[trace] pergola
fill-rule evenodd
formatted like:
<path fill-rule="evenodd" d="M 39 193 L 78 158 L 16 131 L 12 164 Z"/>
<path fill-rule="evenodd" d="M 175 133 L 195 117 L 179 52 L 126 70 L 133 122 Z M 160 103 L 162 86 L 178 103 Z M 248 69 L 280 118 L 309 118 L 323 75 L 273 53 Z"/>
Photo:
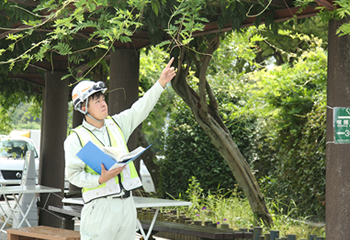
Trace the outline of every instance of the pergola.
<path fill-rule="evenodd" d="M 350 214 L 348 210 L 350 206 L 350 188 L 348 184 L 350 180 L 350 162 L 346 160 L 350 154 L 350 149 L 347 144 L 334 144 L 333 107 L 350 107 L 350 85 L 348 79 L 350 75 L 350 36 L 337 37 L 336 33 L 337 27 L 350 20 L 348 16 L 340 21 L 332 19 L 329 23 L 329 33 L 328 78 L 327 139 L 326 154 L 327 164 L 326 169 L 327 173 L 326 200 L 326 221 L 327 239 L 346 239 L 350 234 Z M 29 66 L 25 72 L 19 74 L 7 73 L 10 78 L 23 80 L 38 86 L 38 91 L 43 93 L 42 132 L 40 174 L 40 184 L 63 189 L 64 181 L 64 161 L 63 142 L 66 137 L 69 91 L 68 82 L 59 80 L 66 74 L 68 65 L 66 56 L 54 56 L 53 63 L 45 62 L 37 62 Z M 128 99 L 115 93 L 109 94 L 109 104 L 110 114 L 117 113 L 129 107 L 138 97 L 139 65 L 139 50 L 151 44 L 147 30 L 136 32 L 131 38 L 132 42 L 125 43 L 115 42 L 116 51 L 110 53 L 108 57 L 110 66 L 110 88 L 123 87 L 126 91 Z M 265 3 L 275 7 L 274 16 L 274 21 L 284 21 L 294 18 L 305 18 L 314 16 L 320 11 L 316 8 L 309 6 L 300 11 L 293 0 L 264 0 Z M 193 33 L 196 36 L 232 30 L 230 24 L 220 29 L 216 22 L 211 22 L 206 24 L 204 31 Z M 44 212 L 40 212 L 40 223 L 44 225 L 61 226 L 61 221 Z M 323 6 L 330 10 L 335 9 L 332 0 L 314 0 L 317 6 Z M 37 6 L 39 1 L 31 0 L 9 0 L 7 1 L 28 6 Z M 5 38 L 8 34 L 18 32 L 23 25 L 18 25 L 7 31 L 0 31 L 0 39 Z M 82 38 L 87 38 L 93 29 L 86 28 L 77 34 Z M 241 27 L 253 26 L 255 17 L 245 19 Z M 74 114 L 73 125 L 78 125 L 81 121 L 81 116 Z M 61 205 L 60 199 L 50 199 L 50 204 Z M 260 4 L 258 0 L 240 0 L 247 3 Z M 131 149 L 135 140 L 135 135 L 131 140 Z M 7 14 L 0 11 L 0 17 Z M 45 74 L 39 73 L 44 70 Z"/>
<path fill-rule="evenodd" d="M 29 66 L 25 72 L 20 74 L 13 74 L 9 73 L 10 78 L 19 79 L 41 86 L 45 86 L 45 77 L 38 73 L 37 69 L 48 71 L 52 71 L 52 69 L 65 72 L 67 69 L 67 57 L 63 56 L 56 56 L 53 60 L 53 64 L 48 62 L 38 62 Z M 309 6 L 304 9 L 300 12 L 300 8 L 294 5 L 295 0 L 272 0 L 270 6 L 278 8 L 274 12 L 274 21 L 277 22 L 285 21 L 294 18 L 300 19 L 314 16 L 319 12 L 316 8 Z M 126 42 L 128 43 L 115 42 L 115 47 L 118 49 L 134 49 L 138 50 L 148 46 L 151 44 L 146 30 L 135 33 L 131 38 L 133 42 Z M 193 37 L 197 36 L 220 32 L 230 31 L 232 28 L 229 24 L 223 28 L 219 29 L 217 22 L 211 22 L 206 25 L 204 31 L 194 33 Z M 9 0 L 7 1 L 28 6 L 37 6 L 40 2 L 37 0 Z M 0 31 L 0 39 L 4 38 L 9 34 L 18 32 L 20 28 L 27 27 L 24 25 L 13 26 L 13 29 L 8 31 Z M 318 4 L 318 5 L 326 7 L 331 10 L 335 9 L 330 1 L 324 0 L 315 0 Z M 93 30 L 92 28 L 86 28 L 77 34 L 79 37 L 87 39 Z M 242 27 L 253 26 L 256 17 L 252 17 L 244 20 Z M 240 2 L 248 2 L 254 4 L 260 4 L 258 0 L 243 0 Z M 0 15 L 6 16 L 6 13 L 0 11 Z M 269 4 L 269 0 L 264 0 L 264 4 Z M 94 39 L 92 41 L 98 42 L 98 40 Z M 47 31 L 46 29 L 41 31 Z"/>

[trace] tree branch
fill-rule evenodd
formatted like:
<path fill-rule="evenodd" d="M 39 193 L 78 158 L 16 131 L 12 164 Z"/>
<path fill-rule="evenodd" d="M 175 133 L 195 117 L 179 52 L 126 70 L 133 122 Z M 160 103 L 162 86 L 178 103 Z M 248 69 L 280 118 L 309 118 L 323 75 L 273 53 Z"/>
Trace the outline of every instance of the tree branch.
<path fill-rule="evenodd" d="M 208 118 L 208 112 L 209 114 L 206 94 L 207 96 L 207 86 L 209 85 L 206 79 L 206 74 L 209 64 L 210 61 L 214 52 L 218 47 L 220 42 L 220 37 L 216 34 L 211 40 L 207 49 L 205 53 L 202 57 L 200 62 L 201 64 L 199 70 L 198 68 L 199 74 L 198 73 L 199 81 L 199 90 L 200 102 L 202 106 L 201 110 L 200 108 L 200 113 L 203 118 Z M 213 100 L 213 95 L 209 97 L 210 101 L 215 101 L 216 103 L 215 96 Z"/>

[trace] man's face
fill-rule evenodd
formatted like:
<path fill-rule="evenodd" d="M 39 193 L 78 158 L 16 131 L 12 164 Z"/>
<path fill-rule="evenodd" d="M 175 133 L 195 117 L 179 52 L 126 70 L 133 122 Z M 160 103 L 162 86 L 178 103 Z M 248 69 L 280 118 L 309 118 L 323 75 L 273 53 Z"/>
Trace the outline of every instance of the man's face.
<path fill-rule="evenodd" d="M 108 115 L 108 107 L 106 101 L 105 103 L 105 99 L 104 95 L 101 94 L 99 97 L 90 98 L 88 105 L 88 110 L 89 114 L 98 120 L 102 120 L 106 118 Z"/>

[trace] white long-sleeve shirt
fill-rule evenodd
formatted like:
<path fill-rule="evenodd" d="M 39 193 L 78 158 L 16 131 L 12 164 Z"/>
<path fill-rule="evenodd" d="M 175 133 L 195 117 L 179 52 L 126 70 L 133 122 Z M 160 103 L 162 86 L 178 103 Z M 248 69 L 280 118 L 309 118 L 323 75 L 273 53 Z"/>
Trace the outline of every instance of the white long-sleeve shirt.
<path fill-rule="evenodd" d="M 130 136 L 137 126 L 141 124 L 149 114 L 154 107 L 164 89 L 163 88 L 158 81 L 144 94 L 144 96 L 134 103 L 131 108 L 110 117 L 115 119 L 122 131 L 126 142 L 127 142 Z M 77 134 L 73 133 L 68 136 L 65 141 L 64 144 L 66 167 L 66 176 L 69 181 L 76 186 L 80 187 L 93 188 L 99 186 L 99 175 L 95 175 L 85 172 L 85 163 L 79 158 L 76 155 L 82 147 L 78 138 Z M 99 129 L 91 125 L 84 120 L 82 125 L 91 131 L 106 147 L 110 145 L 105 123 L 102 128 Z"/>

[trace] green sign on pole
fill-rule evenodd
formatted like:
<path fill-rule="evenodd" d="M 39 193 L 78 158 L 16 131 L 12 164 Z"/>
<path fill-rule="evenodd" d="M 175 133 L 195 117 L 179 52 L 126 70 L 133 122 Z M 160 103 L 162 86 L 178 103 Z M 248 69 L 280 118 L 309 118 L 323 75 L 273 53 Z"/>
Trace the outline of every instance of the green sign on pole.
<path fill-rule="evenodd" d="M 342 144 L 346 143 L 350 143 L 350 108 L 340 107 L 335 107 L 334 110 L 334 139 L 335 143 L 339 143 Z"/>

